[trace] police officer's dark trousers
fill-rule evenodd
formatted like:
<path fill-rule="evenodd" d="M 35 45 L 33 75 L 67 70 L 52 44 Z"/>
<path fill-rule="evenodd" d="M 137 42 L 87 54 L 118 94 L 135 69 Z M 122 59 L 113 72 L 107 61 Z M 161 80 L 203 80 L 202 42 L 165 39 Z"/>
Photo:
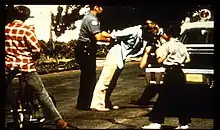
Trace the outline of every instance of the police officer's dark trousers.
<path fill-rule="evenodd" d="M 76 108 L 84 110 L 88 110 L 90 107 L 91 102 L 96 82 L 96 49 L 95 44 L 83 42 L 78 41 L 77 46 L 75 51 L 76 55 L 76 59 L 79 64 L 81 72 L 80 79 L 80 86 L 78 95 L 77 104 Z"/>
<path fill-rule="evenodd" d="M 149 120 L 154 123 L 160 123 L 160 124 L 164 123 L 164 118 L 166 115 L 168 110 L 169 111 L 173 111 L 178 118 L 179 120 L 179 124 L 184 125 L 189 124 L 191 121 L 187 108 L 188 108 L 187 101 L 186 87 L 186 83 L 183 71 L 182 72 L 181 66 L 165 66 L 166 70 L 165 69 L 164 82 L 163 87 L 159 94 L 159 96 L 156 103 L 155 104 L 151 113 L 150 114 Z"/>

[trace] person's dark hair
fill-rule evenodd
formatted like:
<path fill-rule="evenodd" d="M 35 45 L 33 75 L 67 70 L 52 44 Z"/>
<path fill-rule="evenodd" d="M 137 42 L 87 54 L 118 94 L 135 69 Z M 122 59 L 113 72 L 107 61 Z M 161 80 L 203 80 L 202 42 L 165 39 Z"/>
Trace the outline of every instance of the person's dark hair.
<path fill-rule="evenodd" d="M 15 8 L 14 6 L 13 13 L 12 14 L 14 19 L 23 21 L 27 20 L 30 16 L 30 9 L 28 7 L 24 6 L 16 6 Z"/>
<path fill-rule="evenodd" d="M 176 38 L 177 37 L 180 35 L 180 30 L 181 30 L 180 26 L 175 25 L 171 25 L 167 28 L 166 32 L 167 36 Z"/>
<path fill-rule="evenodd" d="M 152 32 L 151 34 L 151 28 L 147 25 L 142 25 L 141 30 L 142 28 L 142 37 L 143 39 L 149 41 L 147 40 L 152 40 L 154 36 Z"/>
<path fill-rule="evenodd" d="M 149 25 L 143 24 L 141 27 L 142 30 L 150 31 L 151 29 L 151 27 Z"/>
<path fill-rule="evenodd" d="M 146 20 L 146 22 L 145 22 L 147 25 L 152 24 L 156 24 L 156 22 L 152 20 Z"/>
<path fill-rule="evenodd" d="M 90 10 L 93 10 L 95 6 L 98 6 L 99 8 L 99 5 L 89 5 Z"/>
<path fill-rule="evenodd" d="M 154 35 L 152 32 L 152 28 L 149 26 L 150 25 L 145 22 L 146 23 L 142 24 L 141 28 L 142 32 L 142 37 L 144 40 L 151 41 L 153 39 Z"/>
<path fill-rule="evenodd" d="M 90 10 L 93 10 L 96 5 L 89 5 Z"/>
<path fill-rule="evenodd" d="M 104 7 L 101 5 L 96 5 L 98 4 L 94 5 L 89 5 L 90 10 L 93 10 L 95 6 L 100 7 Z"/>

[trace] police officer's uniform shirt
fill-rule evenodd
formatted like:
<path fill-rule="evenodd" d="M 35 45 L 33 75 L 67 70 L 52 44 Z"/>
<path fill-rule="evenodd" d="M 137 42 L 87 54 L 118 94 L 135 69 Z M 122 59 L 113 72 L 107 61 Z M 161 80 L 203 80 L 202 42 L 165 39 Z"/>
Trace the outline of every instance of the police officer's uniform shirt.
<path fill-rule="evenodd" d="M 91 42 L 91 38 L 96 34 L 100 32 L 100 22 L 99 22 L 97 17 L 90 12 L 82 19 L 81 29 L 80 27 L 79 37 L 78 40 L 84 42 Z"/>
<path fill-rule="evenodd" d="M 124 60 L 131 55 L 138 55 L 143 54 L 144 51 L 147 44 L 147 41 L 144 41 L 142 38 L 142 32 L 141 25 L 137 25 L 139 26 L 130 27 L 123 30 L 120 30 L 112 32 L 111 35 L 113 39 L 117 40 L 119 44 L 116 45 L 109 50 L 114 52 L 116 56 L 116 60 L 117 66 L 121 69 L 124 65 Z"/>
<path fill-rule="evenodd" d="M 164 65 L 176 65 L 181 64 L 183 67 L 183 64 L 185 61 L 188 56 L 189 58 L 189 52 L 188 54 L 187 49 L 179 40 L 172 38 L 171 39 L 171 40 L 163 44 L 162 45 L 162 46 L 157 49 L 157 58 L 161 57 L 162 59 L 166 59 L 163 62 Z"/>

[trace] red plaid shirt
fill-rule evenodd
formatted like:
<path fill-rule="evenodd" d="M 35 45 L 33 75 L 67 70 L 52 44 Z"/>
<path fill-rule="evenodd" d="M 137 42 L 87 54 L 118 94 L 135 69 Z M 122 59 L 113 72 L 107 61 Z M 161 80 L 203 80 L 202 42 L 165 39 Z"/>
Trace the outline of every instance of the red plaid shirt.
<path fill-rule="evenodd" d="M 32 53 L 36 52 L 40 52 L 40 45 L 36 37 L 34 30 L 31 26 L 24 24 L 22 21 L 18 20 L 14 20 L 14 21 L 10 23 L 5 26 L 5 52 L 6 56 L 5 57 L 5 63 L 6 67 L 8 67 L 12 69 L 15 67 L 18 67 L 22 70 L 20 71 L 31 72 L 36 71 L 35 64 L 32 58 Z M 28 51 L 28 46 L 27 48 L 26 44 L 31 48 L 32 52 Z"/>

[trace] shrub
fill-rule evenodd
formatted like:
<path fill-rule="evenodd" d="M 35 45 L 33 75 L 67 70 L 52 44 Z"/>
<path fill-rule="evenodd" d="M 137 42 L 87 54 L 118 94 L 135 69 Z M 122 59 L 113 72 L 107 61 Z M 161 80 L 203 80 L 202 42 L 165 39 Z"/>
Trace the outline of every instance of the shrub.
<path fill-rule="evenodd" d="M 104 45 L 97 45 L 97 51 L 96 56 L 99 57 L 106 57 L 107 54 L 109 49 L 108 50 L 108 46 Z"/>
<path fill-rule="evenodd" d="M 49 73 L 54 72 L 65 70 L 72 70 L 79 69 L 79 65 L 75 62 L 75 53 L 74 48 L 75 50 L 77 40 L 72 40 L 67 43 L 61 42 L 54 42 L 55 48 L 56 49 L 53 49 L 53 45 L 52 43 L 53 41 L 46 42 L 42 40 L 40 40 L 41 48 L 41 52 L 42 52 L 37 66 L 36 68 L 39 74 L 45 74 Z M 96 56 L 99 57 L 105 57 L 107 54 L 109 49 L 108 46 L 104 45 L 97 45 L 97 51 Z M 59 61 L 58 67 L 56 66 L 56 62 L 51 60 L 52 61 L 47 62 L 44 60 L 49 60 L 50 58 L 54 59 L 55 57 L 55 53 L 57 56 Z M 59 59 L 72 59 L 69 61 L 60 61 Z M 60 69 L 62 70 L 59 70 Z"/>
<path fill-rule="evenodd" d="M 36 68 L 38 73 L 41 74 L 45 74 L 55 72 L 61 71 L 74 70 L 79 69 L 79 65 L 74 61 L 76 60 L 70 60 L 72 61 L 65 62 L 63 61 L 59 62 L 58 68 L 56 67 L 56 63 L 54 62 L 40 62 L 37 66 Z M 59 68 L 62 68 L 60 71 Z"/>

